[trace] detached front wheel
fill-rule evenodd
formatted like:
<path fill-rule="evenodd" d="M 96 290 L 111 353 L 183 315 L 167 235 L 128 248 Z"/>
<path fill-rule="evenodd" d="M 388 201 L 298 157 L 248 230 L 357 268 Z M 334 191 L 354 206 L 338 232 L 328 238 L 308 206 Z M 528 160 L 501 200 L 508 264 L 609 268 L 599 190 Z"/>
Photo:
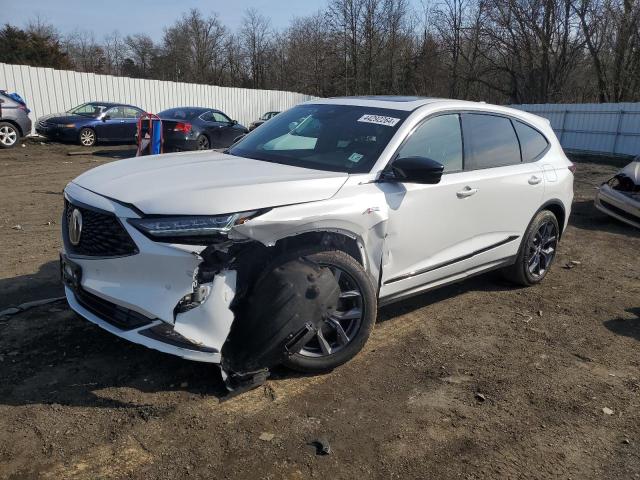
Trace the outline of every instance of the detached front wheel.
<path fill-rule="evenodd" d="M 284 363 L 288 367 L 298 371 L 309 373 L 319 373 L 331 370 L 353 358 L 364 346 L 374 326 L 377 312 L 377 300 L 374 288 L 367 274 L 359 263 L 351 256 L 341 251 L 310 251 L 309 253 L 303 252 L 286 257 L 304 257 L 315 263 L 330 270 L 333 274 L 340 288 L 340 294 L 337 308 L 334 314 L 323 322 L 316 336 L 309 341 L 299 352 L 289 357 Z"/>

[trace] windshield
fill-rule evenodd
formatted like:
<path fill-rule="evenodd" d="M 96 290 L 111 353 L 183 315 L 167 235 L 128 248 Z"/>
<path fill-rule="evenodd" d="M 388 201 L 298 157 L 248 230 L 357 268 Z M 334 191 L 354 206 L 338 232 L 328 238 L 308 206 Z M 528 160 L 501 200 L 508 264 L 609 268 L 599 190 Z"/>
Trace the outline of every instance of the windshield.
<path fill-rule="evenodd" d="M 67 113 L 78 115 L 93 117 L 97 117 L 108 108 L 106 106 L 94 103 L 87 103 L 76 107 L 68 111 Z"/>
<path fill-rule="evenodd" d="M 245 137 L 229 149 L 228 153 L 242 157 L 315 169 L 353 173 L 364 173 L 370 170 L 409 112 L 404 111 L 357 106 L 337 105 L 300 105 L 278 115 Z"/>
<path fill-rule="evenodd" d="M 192 119 L 209 110 L 202 108 L 171 108 L 173 109 L 164 110 L 158 114 L 162 119 L 166 119 L 185 120 Z"/>

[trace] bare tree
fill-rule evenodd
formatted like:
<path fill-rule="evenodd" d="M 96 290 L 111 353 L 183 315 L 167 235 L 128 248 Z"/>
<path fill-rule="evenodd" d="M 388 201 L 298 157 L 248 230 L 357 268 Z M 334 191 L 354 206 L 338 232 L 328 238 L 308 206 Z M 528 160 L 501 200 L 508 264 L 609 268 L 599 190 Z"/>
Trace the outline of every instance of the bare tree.
<path fill-rule="evenodd" d="M 116 75 L 123 75 L 122 67 L 127 54 L 127 46 L 124 40 L 120 35 L 118 31 L 114 31 L 114 32 L 106 36 L 103 43 L 103 47 L 105 58 L 105 73 Z"/>
<path fill-rule="evenodd" d="M 151 72 L 152 63 L 156 54 L 156 47 L 152 39 L 147 34 L 136 34 L 134 35 L 130 35 L 125 38 L 125 43 L 134 62 L 137 70 L 137 73 L 144 78 L 147 78 Z"/>
<path fill-rule="evenodd" d="M 64 48 L 76 67 L 80 70 L 86 72 L 104 73 L 106 62 L 104 48 L 95 39 L 93 32 L 81 30 L 76 30 L 63 39 Z"/>
<path fill-rule="evenodd" d="M 61 39 L 53 27 L 36 18 L 24 31 L 7 25 L 4 30 L 5 43 L 13 47 L 2 52 L 3 60 L 38 65 L 70 65 L 76 70 L 221 85 L 292 90 L 323 96 L 358 94 L 404 94 L 446 96 L 506 103 L 565 101 L 640 101 L 640 0 L 423 0 L 417 5 L 409 0 L 329 0 L 326 8 L 310 16 L 294 19 L 289 27 L 275 32 L 267 18 L 254 9 L 246 10 L 241 27 L 233 33 L 214 12 L 208 16 L 192 9 L 166 28 L 159 44 L 143 33 L 121 37 L 115 32 L 98 43 L 91 32 L 76 32 Z"/>
<path fill-rule="evenodd" d="M 249 66 L 252 83 L 253 88 L 265 88 L 265 75 L 266 67 L 265 60 L 268 49 L 270 45 L 271 31 L 271 27 L 269 19 L 260 14 L 256 9 L 250 8 L 245 13 L 241 30 L 241 37 L 243 41 L 247 59 Z"/>

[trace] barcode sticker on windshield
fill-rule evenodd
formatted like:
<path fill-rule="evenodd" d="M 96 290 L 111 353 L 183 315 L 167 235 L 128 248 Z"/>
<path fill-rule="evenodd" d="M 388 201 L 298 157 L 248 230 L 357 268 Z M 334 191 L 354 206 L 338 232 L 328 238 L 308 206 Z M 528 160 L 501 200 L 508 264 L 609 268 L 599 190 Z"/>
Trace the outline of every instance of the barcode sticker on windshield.
<path fill-rule="evenodd" d="M 370 123 L 388 126 L 393 127 L 401 120 L 398 118 L 368 114 L 364 114 L 358 121 L 359 122 Z"/>

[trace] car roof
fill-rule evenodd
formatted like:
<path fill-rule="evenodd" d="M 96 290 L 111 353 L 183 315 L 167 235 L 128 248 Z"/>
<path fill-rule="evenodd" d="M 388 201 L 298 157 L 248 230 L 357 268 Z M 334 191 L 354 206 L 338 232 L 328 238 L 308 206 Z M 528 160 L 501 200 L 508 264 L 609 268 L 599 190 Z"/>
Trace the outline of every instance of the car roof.
<path fill-rule="evenodd" d="M 328 104 L 347 105 L 372 107 L 408 111 L 413 111 L 420 107 L 427 105 L 445 102 L 453 104 L 458 108 L 463 108 L 470 105 L 478 106 L 481 102 L 474 102 L 431 97 L 407 96 L 393 96 L 383 95 L 377 96 L 373 95 L 371 96 L 350 96 L 311 100 L 305 103 L 314 104 Z"/>
<path fill-rule="evenodd" d="M 141 110 L 143 110 L 141 108 L 134 105 L 119 103 L 112 102 L 92 101 L 88 101 L 90 102 L 85 102 L 85 104 L 94 104 L 102 106 L 109 108 L 118 106 L 122 106 L 135 108 Z"/>
<path fill-rule="evenodd" d="M 544 118 L 525 111 L 504 106 L 489 104 L 482 102 L 431 97 L 405 96 L 350 96 L 345 97 L 336 97 L 324 99 L 317 99 L 304 102 L 307 104 L 324 104 L 347 105 L 397 110 L 407 111 L 411 112 L 421 107 L 428 106 L 432 106 L 444 109 L 485 111 L 489 113 L 500 113 L 521 118 L 533 123 L 537 126 L 546 128 L 549 122 Z"/>
<path fill-rule="evenodd" d="M 218 109 L 214 108 L 203 107 L 193 106 L 183 106 L 179 107 L 174 107 L 168 108 L 162 111 L 175 110 L 182 110 L 180 109 L 187 110 L 200 111 L 200 114 L 211 111 L 214 112 L 221 113 L 225 115 L 226 115 L 224 112 Z"/>

